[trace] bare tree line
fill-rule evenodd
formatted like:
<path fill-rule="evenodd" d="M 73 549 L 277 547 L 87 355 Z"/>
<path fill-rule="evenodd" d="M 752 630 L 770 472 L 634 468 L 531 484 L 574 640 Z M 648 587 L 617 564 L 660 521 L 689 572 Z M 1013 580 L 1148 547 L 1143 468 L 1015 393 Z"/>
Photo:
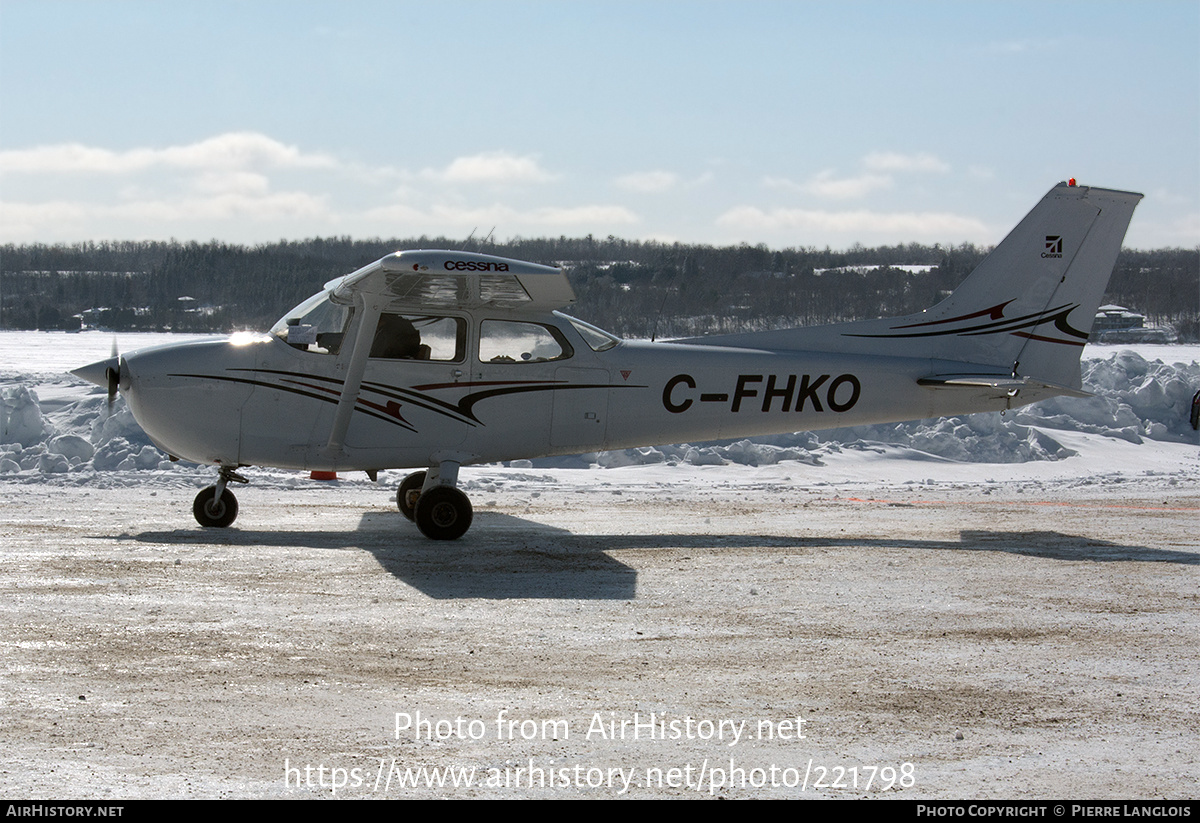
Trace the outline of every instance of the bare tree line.
<path fill-rule="evenodd" d="M 770 249 L 763 245 L 712 246 L 588 237 L 535 238 L 473 244 L 467 250 L 564 266 L 580 300 L 571 312 L 628 337 L 672 337 L 824 323 L 913 312 L 931 306 L 953 289 L 990 250 L 969 244 L 954 246 L 910 244 L 841 250 L 806 248 Z M 78 329 L 82 320 L 104 328 L 219 332 L 268 326 L 287 309 L 317 290 L 326 281 L 402 248 L 459 248 L 462 242 L 440 237 L 358 240 L 342 236 L 248 247 L 221 243 L 138 242 L 8 245 L 0 247 L 0 328 Z M 1151 322 L 1174 325 L 1182 340 L 1200 340 L 1200 249 L 1123 250 L 1104 300 L 1144 313 Z"/>

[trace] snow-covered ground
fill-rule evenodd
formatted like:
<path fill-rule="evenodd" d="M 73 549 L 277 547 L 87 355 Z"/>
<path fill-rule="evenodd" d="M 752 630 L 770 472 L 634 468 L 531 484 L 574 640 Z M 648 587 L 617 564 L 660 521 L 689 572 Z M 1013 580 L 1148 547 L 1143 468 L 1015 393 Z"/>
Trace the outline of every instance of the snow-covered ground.
<path fill-rule="evenodd" d="M 707 482 L 722 475 L 721 469 L 777 467 L 769 472 L 805 484 L 952 482 L 999 482 L 1025 478 L 1095 482 L 1104 477 L 1167 477 L 1194 480 L 1198 474 L 1197 437 L 1188 420 L 1192 395 L 1200 386 L 1200 345 L 1088 346 L 1084 351 L 1084 387 L 1096 396 L 1088 399 L 1058 398 L 1003 415 L 987 414 L 707 444 L 682 444 L 515 463 L 515 468 L 554 470 L 557 481 L 588 485 L 614 481 L 608 470 L 642 466 L 639 472 L 621 472 L 622 482 Z M 101 332 L 70 333 L 0 332 L 0 389 L 4 395 L 0 423 L 0 477 L 10 482 L 114 485 L 155 481 L 203 484 L 211 482 L 212 468 L 174 464 L 151 445 L 119 398 L 109 415 L 103 391 L 68 374 L 69 369 L 108 357 L 115 337 Z M 143 333 L 117 336 L 124 351 L 197 336 Z M 293 473 L 255 470 L 255 483 L 294 485 L 308 480 Z M 463 479 L 496 472 L 493 467 L 468 470 Z"/>
<path fill-rule="evenodd" d="M 477 522 L 452 546 L 425 540 L 391 503 L 396 471 L 378 488 L 359 473 L 327 485 L 297 473 L 251 468 L 237 525 L 203 530 L 190 517 L 194 489 L 213 482 L 213 468 L 171 464 L 149 444 L 119 402 L 110 417 L 103 393 L 64 372 L 110 355 L 111 335 L 0 332 L 0 383 L 5 406 L 0 451 L 0 616 L 0 798 L 319 797 L 1107 798 L 1191 798 L 1200 774 L 1200 665 L 1196 522 L 1200 451 L 1186 417 L 1200 383 L 1198 346 L 1089 347 L 1083 356 L 1089 400 L 1056 400 L 1012 413 L 705 445 L 686 445 L 463 469 Z M 595 734 L 595 724 L 644 722 L 651 715 L 784 734 L 729 740 Z M 398 717 L 480 723 L 488 738 L 431 740 L 396 732 Z M 398 783 L 415 768 L 472 770 L 473 783 Z M 554 734 L 495 736 L 499 717 L 526 729 L 554 722 Z M 121 334 L 122 351 L 178 338 Z M 826 780 L 799 787 L 807 772 Z"/>

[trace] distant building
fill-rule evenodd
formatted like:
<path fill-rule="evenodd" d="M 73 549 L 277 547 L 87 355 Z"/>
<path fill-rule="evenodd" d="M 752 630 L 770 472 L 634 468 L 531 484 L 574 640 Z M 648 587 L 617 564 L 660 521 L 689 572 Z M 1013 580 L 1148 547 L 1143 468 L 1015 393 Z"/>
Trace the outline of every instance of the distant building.
<path fill-rule="evenodd" d="M 1140 329 L 1144 327 L 1144 316 L 1131 311 L 1124 307 L 1110 304 L 1102 306 L 1098 309 L 1093 325 L 1092 332 L 1094 334 L 1110 331 L 1130 329 Z"/>
<path fill-rule="evenodd" d="M 1111 343 L 1171 343 L 1176 341 L 1177 335 L 1171 327 L 1146 327 L 1144 316 L 1121 306 L 1113 305 L 1104 305 L 1099 308 L 1095 317 L 1088 342 Z"/>

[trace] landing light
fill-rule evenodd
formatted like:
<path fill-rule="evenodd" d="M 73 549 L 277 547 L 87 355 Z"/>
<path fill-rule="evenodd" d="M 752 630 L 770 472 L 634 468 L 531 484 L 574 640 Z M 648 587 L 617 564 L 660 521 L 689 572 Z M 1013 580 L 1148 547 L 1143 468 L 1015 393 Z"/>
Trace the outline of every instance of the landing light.
<path fill-rule="evenodd" d="M 270 341 L 270 336 L 259 332 L 245 331 L 236 332 L 230 336 L 229 341 L 233 346 L 244 346 L 256 343 L 261 343 Z"/>

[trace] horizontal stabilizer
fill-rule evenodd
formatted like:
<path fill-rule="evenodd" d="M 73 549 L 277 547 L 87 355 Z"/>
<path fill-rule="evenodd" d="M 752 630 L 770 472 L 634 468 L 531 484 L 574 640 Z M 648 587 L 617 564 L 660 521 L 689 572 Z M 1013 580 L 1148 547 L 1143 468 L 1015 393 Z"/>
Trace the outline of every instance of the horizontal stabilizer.
<path fill-rule="evenodd" d="M 1085 398 L 1095 396 L 1090 393 L 1062 385 L 1025 377 L 1009 377 L 991 374 L 953 374 L 931 376 L 917 379 L 919 385 L 931 388 L 944 388 L 993 389 L 1014 394 L 1024 389 L 1050 392 L 1054 394 Z"/>

